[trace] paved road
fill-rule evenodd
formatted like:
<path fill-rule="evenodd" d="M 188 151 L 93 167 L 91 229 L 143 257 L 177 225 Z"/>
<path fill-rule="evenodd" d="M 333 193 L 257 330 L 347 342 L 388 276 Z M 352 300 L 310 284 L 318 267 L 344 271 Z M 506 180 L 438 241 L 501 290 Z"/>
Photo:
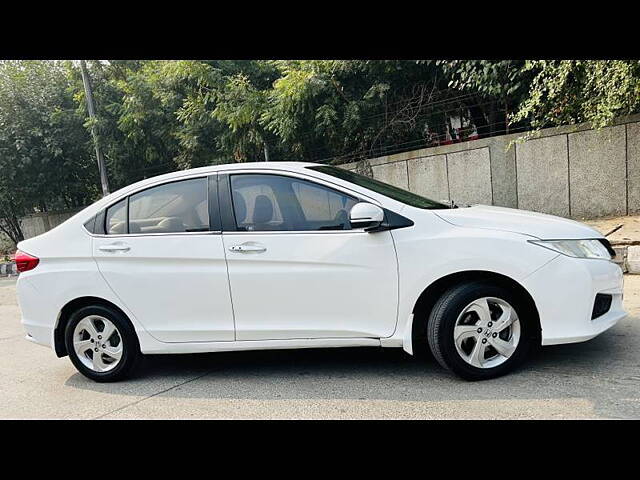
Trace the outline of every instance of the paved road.
<path fill-rule="evenodd" d="M 440 368 L 434 361 L 417 361 L 400 351 L 369 348 L 247 352 L 152 357 L 145 361 L 137 378 L 116 384 L 95 384 L 77 373 L 67 358 L 57 359 L 51 351 L 24 340 L 15 294 L 15 279 L 0 279 L 0 418 L 107 418 L 437 418 L 640 418 L 640 276 L 626 276 L 625 303 L 632 315 L 598 338 L 582 344 L 547 347 L 514 374 L 490 381 L 470 383 L 459 380 Z"/>

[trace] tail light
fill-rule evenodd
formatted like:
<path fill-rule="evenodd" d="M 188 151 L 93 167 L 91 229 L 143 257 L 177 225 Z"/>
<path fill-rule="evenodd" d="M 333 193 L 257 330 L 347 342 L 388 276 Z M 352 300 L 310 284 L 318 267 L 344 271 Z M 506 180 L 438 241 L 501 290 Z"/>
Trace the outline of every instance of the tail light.
<path fill-rule="evenodd" d="M 28 271 L 33 269 L 37 266 L 39 262 L 39 258 L 18 250 L 15 255 L 15 259 L 16 267 L 18 272 L 23 272 Z"/>

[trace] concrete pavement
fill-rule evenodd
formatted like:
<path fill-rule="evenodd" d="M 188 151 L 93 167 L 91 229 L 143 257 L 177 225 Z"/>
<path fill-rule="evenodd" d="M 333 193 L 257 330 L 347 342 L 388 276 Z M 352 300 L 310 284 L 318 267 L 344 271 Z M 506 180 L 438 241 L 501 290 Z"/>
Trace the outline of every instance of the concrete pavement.
<path fill-rule="evenodd" d="M 609 331 L 592 341 L 581 344 L 547 347 L 511 375 L 490 381 L 470 383 L 460 380 L 439 367 L 434 360 L 418 361 L 398 349 L 388 350 L 365 348 L 283 351 L 237 352 L 197 355 L 155 356 L 147 359 L 134 379 L 114 384 L 96 384 L 78 374 L 67 358 L 57 359 L 52 351 L 25 341 L 15 297 L 15 279 L 0 279 L 0 418 L 63 418 L 67 419 L 164 418 L 323 418 L 331 419 L 372 418 L 488 418 L 492 419 L 569 418 L 640 418 L 640 275 L 625 277 L 625 304 L 631 315 Z"/>

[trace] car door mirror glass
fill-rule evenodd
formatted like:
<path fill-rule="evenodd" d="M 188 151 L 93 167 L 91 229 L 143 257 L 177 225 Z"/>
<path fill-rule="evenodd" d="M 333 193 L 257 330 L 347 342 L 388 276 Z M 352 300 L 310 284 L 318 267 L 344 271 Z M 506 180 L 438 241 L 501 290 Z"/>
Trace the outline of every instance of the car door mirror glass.
<path fill-rule="evenodd" d="M 359 202 L 352 207 L 350 211 L 350 222 L 352 228 L 357 228 L 374 229 L 380 226 L 384 220 L 384 212 L 382 208 L 376 205 L 366 202 Z"/>

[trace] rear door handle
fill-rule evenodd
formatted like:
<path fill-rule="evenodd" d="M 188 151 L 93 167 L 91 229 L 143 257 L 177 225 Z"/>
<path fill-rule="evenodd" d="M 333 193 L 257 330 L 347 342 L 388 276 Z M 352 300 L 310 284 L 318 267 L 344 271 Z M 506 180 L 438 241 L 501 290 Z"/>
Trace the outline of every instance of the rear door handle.
<path fill-rule="evenodd" d="M 229 251 L 244 253 L 252 252 L 257 253 L 266 251 L 266 247 L 257 245 L 250 245 L 243 244 L 239 245 L 229 246 Z"/>
<path fill-rule="evenodd" d="M 113 244 L 115 245 L 105 245 L 98 247 L 99 250 L 105 252 L 116 252 L 120 251 L 125 252 L 130 250 L 130 247 L 126 245 L 117 245 Z"/>

